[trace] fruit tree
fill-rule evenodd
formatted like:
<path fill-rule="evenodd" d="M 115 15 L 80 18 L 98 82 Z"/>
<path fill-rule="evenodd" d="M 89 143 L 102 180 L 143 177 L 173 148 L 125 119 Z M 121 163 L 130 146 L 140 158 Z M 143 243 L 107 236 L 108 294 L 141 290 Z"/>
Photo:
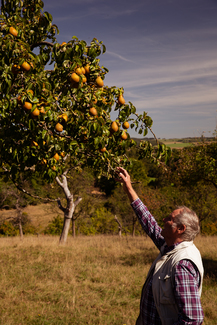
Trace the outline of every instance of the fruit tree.
<path fill-rule="evenodd" d="M 80 170 L 86 166 L 91 166 L 99 177 L 103 174 L 109 177 L 113 176 L 115 169 L 118 165 L 125 166 L 130 163 L 126 153 L 128 148 L 137 144 L 131 139 L 127 129 L 130 127 L 145 136 L 152 125 L 152 120 L 145 111 L 142 115 L 136 114 L 136 109 L 131 102 L 125 103 L 123 88 L 111 87 L 106 86 L 105 77 L 108 71 L 105 67 L 101 66 L 99 56 L 105 52 L 105 46 L 95 38 L 89 45 L 83 40 L 79 40 L 74 36 L 66 43 L 59 44 L 56 39 L 58 28 L 52 21 L 52 16 L 43 9 L 44 3 L 40 0 L 1 0 L 0 30 L 0 130 L 1 168 L 8 173 L 14 181 L 18 181 L 20 175 L 30 171 L 39 173 L 43 178 L 50 182 L 56 179 L 58 183 L 64 190 L 67 200 L 67 208 L 63 208 L 59 202 L 60 208 L 64 211 L 65 219 L 61 243 L 66 240 L 69 225 L 75 206 L 79 203 L 80 198 L 74 202 L 73 196 L 68 189 L 66 173 L 71 167 Z M 151 145 L 143 140 L 138 147 L 140 156 L 150 155 L 152 151 Z M 158 156 L 167 153 L 165 147 L 159 145 Z M 111 111 L 116 111 L 116 119 L 112 120 L 110 115 Z M 58 177 L 62 175 L 62 180 Z"/>

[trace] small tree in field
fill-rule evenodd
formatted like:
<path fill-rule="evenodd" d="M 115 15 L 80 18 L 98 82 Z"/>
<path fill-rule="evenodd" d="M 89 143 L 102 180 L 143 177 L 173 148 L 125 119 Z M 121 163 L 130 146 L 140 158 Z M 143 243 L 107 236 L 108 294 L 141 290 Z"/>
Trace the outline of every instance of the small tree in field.
<path fill-rule="evenodd" d="M 131 102 L 126 104 L 123 96 L 124 92 L 123 88 L 105 86 L 105 76 L 108 71 L 105 67 L 99 65 L 99 56 L 105 52 L 105 46 L 95 38 L 89 45 L 73 36 L 69 42 L 60 44 L 56 41 L 55 35 L 59 32 L 57 26 L 52 23 L 52 16 L 43 9 L 44 3 L 40 0 L 2 0 L 0 22 L 1 27 L 0 34 L 0 143 L 1 167 L 4 172 L 8 173 L 15 183 L 19 184 L 20 175 L 28 173 L 36 173 L 51 183 L 55 178 L 65 193 L 68 207 L 63 208 L 59 199 L 59 206 L 64 212 L 64 228 L 59 242 L 65 243 L 71 219 L 76 206 L 82 198 L 75 200 L 67 185 L 67 173 L 72 167 L 81 170 L 86 166 L 91 166 L 98 177 L 105 175 L 109 177 L 113 176 L 117 165 L 126 166 L 130 163 L 126 153 L 128 148 L 136 145 L 127 131 L 130 126 L 145 136 L 152 125 L 152 120 L 145 112 L 140 115 L 136 114 L 136 109 Z M 151 154 L 152 148 L 148 142 L 142 141 L 138 147 L 140 156 Z M 159 146 L 158 155 L 167 154 L 165 146 Z M 117 111 L 117 120 L 111 120 L 111 110 Z M 49 63 L 53 68 L 47 69 Z"/>

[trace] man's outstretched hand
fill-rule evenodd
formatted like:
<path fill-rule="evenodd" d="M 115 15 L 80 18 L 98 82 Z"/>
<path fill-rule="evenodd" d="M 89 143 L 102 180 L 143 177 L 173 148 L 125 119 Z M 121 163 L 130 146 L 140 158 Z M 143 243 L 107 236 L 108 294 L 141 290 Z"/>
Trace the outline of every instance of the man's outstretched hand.
<path fill-rule="evenodd" d="M 123 168 L 121 167 L 117 167 L 116 171 L 117 169 L 118 178 L 116 178 L 116 182 L 117 181 L 123 184 L 123 188 L 124 190 L 127 194 L 129 198 L 130 202 L 131 202 L 135 201 L 138 197 L 138 196 L 134 190 L 132 186 L 130 176 L 127 171 Z"/>

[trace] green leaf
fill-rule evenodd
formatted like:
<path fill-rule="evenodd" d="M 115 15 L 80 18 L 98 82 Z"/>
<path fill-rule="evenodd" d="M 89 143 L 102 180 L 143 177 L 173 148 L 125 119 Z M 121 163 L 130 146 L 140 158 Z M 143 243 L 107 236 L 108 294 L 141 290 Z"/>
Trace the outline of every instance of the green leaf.
<path fill-rule="evenodd" d="M 102 48 L 103 46 L 103 55 L 106 51 L 106 47 L 103 43 Z"/>

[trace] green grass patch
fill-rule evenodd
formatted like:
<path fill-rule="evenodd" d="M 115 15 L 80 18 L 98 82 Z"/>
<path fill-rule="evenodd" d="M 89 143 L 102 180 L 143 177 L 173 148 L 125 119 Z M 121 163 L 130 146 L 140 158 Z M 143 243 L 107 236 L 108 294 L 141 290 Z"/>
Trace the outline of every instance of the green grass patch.
<path fill-rule="evenodd" d="M 174 148 L 181 148 L 188 147 L 194 145 L 191 143 L 167 143 L 169 144 L 165 143 L 167 147 Z"/>

